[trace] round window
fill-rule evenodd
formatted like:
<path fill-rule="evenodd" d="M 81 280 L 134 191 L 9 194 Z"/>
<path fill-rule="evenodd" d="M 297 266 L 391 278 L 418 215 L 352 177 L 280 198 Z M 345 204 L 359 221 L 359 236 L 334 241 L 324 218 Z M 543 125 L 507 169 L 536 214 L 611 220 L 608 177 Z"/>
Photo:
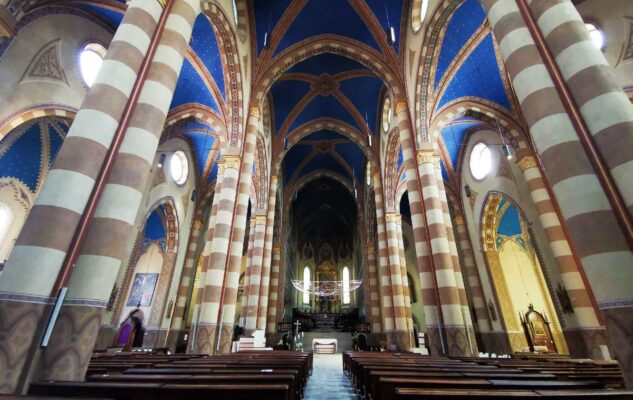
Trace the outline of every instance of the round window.
<path fill-rule="evenodd" d="M 184 152 L 178 149 L 171 157 L 169 163 L 169 169 L 172 180 L 178 185 L 182 185 L 186 182 L 188 175 L 188 165 L 187 158 Z"/>
<path fill-rule="evenodd" d="M 492 154 L 488 146 L 483 143 L 477 143 L 473 148 L 470 155 L 470 170 L 472 175 L 476 180 L 480 180 L 486 177 L 490 172 L 492 168 Z"/>
<path fill-rule="evenodd" d="M 606 42 L 606 38 L 602 30 L 598 29 L 598 27 L 591 23 L 586 23 L 585 25 L 588 31 L 592 41 L 596 48 L 602 50 L 605 46 Z"/>
<path fill-rule="evenodd" d="M 382 117 L 382 125 L 383 131 L 387 132 L 389 128 L 392 117 L 392 110 L 390 97 L 386 96 L 383 104 Z"/>
<path fill-rule="evenodd" d="M 90 43 L 83 48 L 80 54 L 79 63 L 81 75 L 85 83 L 88 87 L 92 86 L 101 67 L 107 50 L 101 45 L 97 43 Z"/>

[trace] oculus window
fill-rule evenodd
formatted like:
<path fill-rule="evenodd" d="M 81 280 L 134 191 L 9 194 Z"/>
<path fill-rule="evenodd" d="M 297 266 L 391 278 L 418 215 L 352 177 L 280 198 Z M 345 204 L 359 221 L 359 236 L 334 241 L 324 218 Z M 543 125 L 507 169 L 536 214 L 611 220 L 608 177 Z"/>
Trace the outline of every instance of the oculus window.
<path fill-rule="evenodd" d="M 188 163 L 187 158 L 184 152 L 180 150 L 178 150 L 171 156 L 169 164 L 169 169 L 170 175 L 172 179 L 177 185 L 182 186 L 186 182 L 188 175 Z"/>
<path fill-rule="evenodd" d="M 492 154 L 489 148 L 486 144 L 482 143 L 477 143 L 473 148 L 470 154 L 470 163 L 469 163 L 471 175 L 477 180 L 480 180 L 486 177 L 490 172 L 492 168 Z"/>

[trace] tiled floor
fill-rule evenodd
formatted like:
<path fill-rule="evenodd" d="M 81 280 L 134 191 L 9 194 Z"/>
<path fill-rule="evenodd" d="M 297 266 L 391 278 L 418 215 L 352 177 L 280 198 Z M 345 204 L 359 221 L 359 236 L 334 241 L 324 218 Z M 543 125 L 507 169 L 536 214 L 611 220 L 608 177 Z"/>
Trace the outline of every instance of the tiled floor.
<path fill-rule="evenodd" d="M 324 354 L 314 354 L 312 375 L 309 379 L 304 398 L 306 400 L 335 400 L 342 399 L 349 400 L 356 399 L 354 392 L 348 379 L 343 372 L 342 365 L 342 353 L 328 355 Z"/>

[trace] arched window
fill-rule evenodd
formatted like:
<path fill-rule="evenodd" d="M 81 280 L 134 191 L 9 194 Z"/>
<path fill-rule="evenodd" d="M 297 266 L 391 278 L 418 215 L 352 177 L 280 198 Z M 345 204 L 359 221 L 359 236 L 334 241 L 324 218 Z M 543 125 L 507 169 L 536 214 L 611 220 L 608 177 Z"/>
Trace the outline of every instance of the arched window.
<path fill-rule="evenodd" d="M 308 291 L 310 283 L 310 270 L 308 266 L 307 265 L 304 269 L 303 274 L 303 284 L 304 288 L 303 297 L 303 304 L 309 304 L 310 300 Z"/>
<path fill-rule="evenodd" d="M 382 128 L 384 132 L 387 132 L 389 128 L 393 114 L 392 108 L 391 105 L 391 100 L 389 96 L 386 96 L 383 103 L 382 118 Z"/>
<path fill-rule="evenodd" d="M 10 208 L 4 203 L 0 203 L 0 250 L 0 257 L 2 257 L 2 253 L 6 250 L 3 250 L 9 248 L 10 250 L 11 246 L 6 246 L 4 242 L 7 238 L 7 235 L 12 224 L 14 219 L 13 213 L 12 213 Z"/>
<path fill-rule="evenodd" d="M 603 50 L 605 46 L 606 42 L 606 38 L 604 32 L 600 29 L 593 23 L 585 23 L 586 28 L 589 32 L 590 37 L 596 48 Z"/>
<path fill-rule="evenodd" d="M 237 0 L 233 0 L 233 14 L 236 25 L 238 24 L 239 17 L 237 4 Z"/>
<path fill-rule="evenodd" d="M 346 265 L 343 269 L 343 304 L 349 304 L 350 302 L 350 281 L 349 270 L 347 266 Z"/>
<path fill-rule="evenodd" d="M 81 51 L 79 59 L 79 64 L 81 75 L 85 83 L 89 87 L 91 87 L 103 63 L 106 53 L 106 49 L 101 44 L 95 43 L 90 43 L 84 47 Z"/>

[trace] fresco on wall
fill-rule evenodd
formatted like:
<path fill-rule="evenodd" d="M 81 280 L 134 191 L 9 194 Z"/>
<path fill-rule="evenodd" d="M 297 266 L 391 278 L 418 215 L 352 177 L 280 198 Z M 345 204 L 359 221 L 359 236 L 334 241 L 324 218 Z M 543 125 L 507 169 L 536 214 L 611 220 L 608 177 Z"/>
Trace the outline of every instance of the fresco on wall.
<path fill-rule="evenodd" d="M 134 307 L 138 306 L 143 307 L 147 307 L 151 305 L 152 298 L 159 274 L 157 273 L 136 273 L 129 299 L 127 305 L 129 307 Z"/>

